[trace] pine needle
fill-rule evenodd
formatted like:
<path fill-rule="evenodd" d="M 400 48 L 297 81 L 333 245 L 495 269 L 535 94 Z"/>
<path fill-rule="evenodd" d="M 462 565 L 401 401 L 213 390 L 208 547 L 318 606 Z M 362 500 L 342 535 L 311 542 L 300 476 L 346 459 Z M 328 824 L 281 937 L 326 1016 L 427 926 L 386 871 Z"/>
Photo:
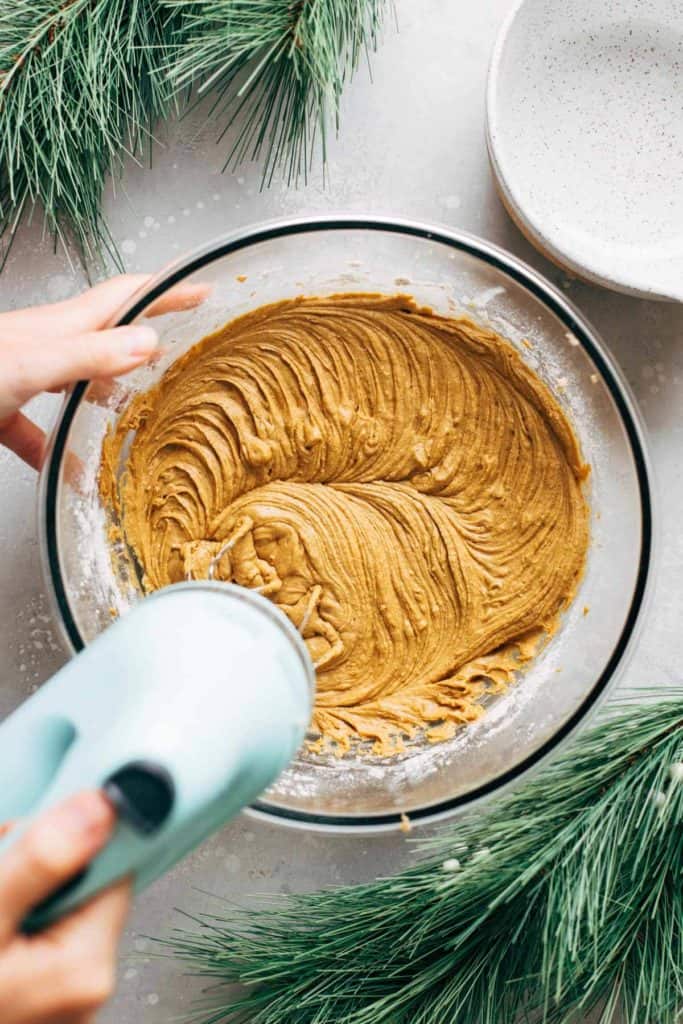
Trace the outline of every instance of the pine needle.
<path fill-rule="evenodd" d="M 683 1007 L 683 696 L 679 692 L 655 704 L 627 704 L 575 742 L 570 750 L 483 815 L 472 814 L 418 844 L 427 860 L 394 876 L 370 884 L 282 898 L 270 909 L 202 917 L 195 931 L 179 930 L 164 945 L 219 987 L 191 1018 L 204 1024 L 249 1020 L 253 1024 L 506 1024 L 529 1017 L 543 1024 L 566 1024 L 601 1004 L 601 1024 L 611 1024 L 621 1011 L 625 1024 L 679 1024 Z M 241 996 L 218 1007 L 221 986 L 244 985 Z"/>

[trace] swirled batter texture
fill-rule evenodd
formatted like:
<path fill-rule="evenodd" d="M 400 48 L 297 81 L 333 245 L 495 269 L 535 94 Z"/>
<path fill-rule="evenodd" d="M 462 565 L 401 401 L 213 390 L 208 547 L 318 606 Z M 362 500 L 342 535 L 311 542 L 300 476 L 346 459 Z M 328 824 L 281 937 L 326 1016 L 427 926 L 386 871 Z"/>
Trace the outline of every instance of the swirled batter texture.
<path fill-rule="evenodd" d="M 588 514 L 581 483 L 586 473 L 570 424 L 550 392 L 502 337 L 466 319 L 448 319 L 416 306 L 409 298 L 352 294 L 287 301 L 257 309 L 206 338 L 175 363 L 155 388 L 134 400 L 105 444 L 101 475 L 101 494 L 118 507 L 122 529 L 144 570 L 144 584 L 150 591 L 174 581 L 211 576 L 259 590 L 275 602 L 301 631 L 318 672 L 314 726 L 324 744 L 344 752 L 358 739 L 371 741 L 376 753 L 390 753 L 422 729 L 432 739 L 444 738 L 482 713 L 482 696 L 508 682 L 570 600 L 583 567 L 588 540 Z M 120 484 L 115 480 L 123 443 L 131 428 L 136 430 Z"/>

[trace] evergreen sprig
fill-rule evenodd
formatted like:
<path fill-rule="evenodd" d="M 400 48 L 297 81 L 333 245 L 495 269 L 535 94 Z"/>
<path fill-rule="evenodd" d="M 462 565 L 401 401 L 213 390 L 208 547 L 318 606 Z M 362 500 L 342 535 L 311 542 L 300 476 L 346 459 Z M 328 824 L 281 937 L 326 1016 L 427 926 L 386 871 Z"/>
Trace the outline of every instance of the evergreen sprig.
<path fill-rule="evenodd" d="M 313 155 L 313 140 L 317 126 L 323 139 L 328 116 L 338 114 L 339 98 L 362 53 L 374 47 L 385 0 L 65 0 L 15 0 L 0 5 L 0 232 L 3 263 L 20 222 L 38 205 L 44 210 L 46 227 L 62 244 L 72 240 L 86 267 L 103 256 L 120 262 L 100 206 L 107 175 L 119 176 L 125 155 L 142 160 L 156 123 L 192 84 L 201 95 L 215 87 L 218 95 L 210 110 L 222 120 L 224 132 L 238 121 L 237 137 L 227 162 L 261 157 L 266 182 L 281 165 L 290 179 L 305 171 Z"/>
<path fill-rule="evenodd" d="M 0 223 L 5 240 L 5 258 L 21 220 L 39 203 L 44 210 L 46 227 L 62 244 L 72 239 L 85 265 L 106 254 L 118 263 L 116 251 L 99 206 L 107 173 L 119 170 L 126 153 L 139 160 L 156 119 L 168 109 L 168 90 L 157 71 L 161 53 L 169 53 L 167 15 L 156 0 L 18 0 L 0 6 Z"/>
<path fill-rule="evenodd" d="M 579 738 L 569 750 L 485 814 L 472 814 L 418 845 L 429 860 L 375 883 L 277 899 L 274 908 L 197 917 L 194 931 L 180 930 L 165 944 L 197 973 L 222 985 L 246 985 L 240 998 L 220 1000 L 213 985 L 211 999 L 191 1019 L 209 1024 L 246 1020 L 256 1024 L 506 1024 L 519 1020 L 563 1024 L 602 1004 L 601 1024 L 610 1024 L 620 1011 L 626 1024 L 678 1024 L 683 1015 L 683 695 L 653 704 L 630 704 Z"/>
<path fill-rule="evenodd" d="M 282 167 L 289 181 L 305 174 L 312 160 L 316 133 L 320 136 L 322 156 L 325 161 L 327 122 L 331 117 L 337 130 L 341 94 L 362 56 L 375 49 L 386 0 L 260 0 L 256 4 L 251 0 L 165 0 L 165 5 L 182 16 L 177 45 L 166 71 L 177 88 L 196 85 L 200 96 L 211 90 L 214 95 L 209 111 L 225 124 L 220 138 L 238 121 L 240 127 L 224 166 L 236 165 L 247 159 L 263 159 L 264 183 L 269 183 L 276 168 Z"/>

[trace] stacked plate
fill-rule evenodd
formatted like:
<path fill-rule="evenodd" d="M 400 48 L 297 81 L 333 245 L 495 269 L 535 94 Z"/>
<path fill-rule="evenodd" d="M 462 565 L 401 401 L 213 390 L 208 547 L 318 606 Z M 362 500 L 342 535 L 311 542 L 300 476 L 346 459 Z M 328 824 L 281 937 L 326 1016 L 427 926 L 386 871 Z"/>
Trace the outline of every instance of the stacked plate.
<path fill-rule="evenodd" d="M 620 291 L 651 298 L 683 300 L 683 0 L 521 0 L 505 22 L 494 49 L 488 84 L 488 142 L 491 162 L 502 199 L 523 233 L 550 258 L 582 277 Z"/>

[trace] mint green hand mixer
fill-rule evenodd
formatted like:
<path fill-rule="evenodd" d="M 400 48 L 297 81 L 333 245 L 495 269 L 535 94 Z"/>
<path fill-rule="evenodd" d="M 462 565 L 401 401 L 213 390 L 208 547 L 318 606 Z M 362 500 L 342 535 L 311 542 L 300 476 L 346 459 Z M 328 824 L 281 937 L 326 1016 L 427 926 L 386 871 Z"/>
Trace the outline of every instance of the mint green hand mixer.
<path fill-rule="evenodd" d="M 281 773 L 302 742 L 310 716 L 314 687 L 314 671 L 300 634 L 276 607 L 260 595 L 230 584 L 209 581 L 178 584 L 152 594 L 100 635 L 0 725 L 0 772 L 5 783 L 0 794 L 0 820 L 19 820 L 0 845 L 0 856 L 41 812 L 82 789 L 103 789 L 118 811 L 118 824 L 108 844 L 83 873 L 34 911 L 25 926 L 35 929 L 56 919 L 119 878 L 132 875 L 136 891 L 144 887 L 254 799 Z"/>

